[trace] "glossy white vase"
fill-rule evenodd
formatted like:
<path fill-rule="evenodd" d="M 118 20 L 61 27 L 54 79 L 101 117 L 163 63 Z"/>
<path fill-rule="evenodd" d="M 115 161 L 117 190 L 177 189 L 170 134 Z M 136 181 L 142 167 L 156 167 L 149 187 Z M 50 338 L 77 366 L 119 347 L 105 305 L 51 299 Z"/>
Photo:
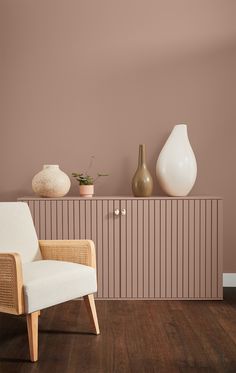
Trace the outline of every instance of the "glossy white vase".
<path fill-rule="evenodd" d="M 195 182 L 197 174 L 197 165 L 195 156 L 188 138 L 187 129 L 187 124 L 179 124 L 174 127 L 161 152 L 158 158 L 156 166 L 156 173 L 159 184 L 165 193 L 170 196 L 187 196 L 191 190 Z"/>
<path fill-rule="evenodd" d="M 65 196 L 68 192 L 70 188 L 71 184 L 69 177 L 62 171 L 60 169 L 58 165 L 44 165 L 42 171 L 35 175 L 32 181 L 32 188 L 36 195 L 41 197 L 56 198 Z"/>

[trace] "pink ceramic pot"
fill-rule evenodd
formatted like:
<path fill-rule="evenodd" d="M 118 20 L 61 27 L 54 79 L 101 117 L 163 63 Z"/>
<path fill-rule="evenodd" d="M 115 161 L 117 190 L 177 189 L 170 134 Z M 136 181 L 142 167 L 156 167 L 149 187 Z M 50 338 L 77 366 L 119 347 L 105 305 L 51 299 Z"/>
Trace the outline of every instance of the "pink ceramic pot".
<path fill-rule="evenodd" d="M 93 197 L 94 191 L 94 185 L 81 185 L 79 186 L 80 196 L 85 198 L 89 198 Z"/>

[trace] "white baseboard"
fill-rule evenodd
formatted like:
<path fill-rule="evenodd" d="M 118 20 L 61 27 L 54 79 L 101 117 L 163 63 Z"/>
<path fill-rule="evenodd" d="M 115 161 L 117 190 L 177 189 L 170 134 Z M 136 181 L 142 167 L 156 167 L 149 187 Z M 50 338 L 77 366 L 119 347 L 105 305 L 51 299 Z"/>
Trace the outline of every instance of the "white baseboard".
<path fill-rule="evenodd" d="M 236 273 L 223 273 L 223 286 L 226 287 L 236 287 Z"/>

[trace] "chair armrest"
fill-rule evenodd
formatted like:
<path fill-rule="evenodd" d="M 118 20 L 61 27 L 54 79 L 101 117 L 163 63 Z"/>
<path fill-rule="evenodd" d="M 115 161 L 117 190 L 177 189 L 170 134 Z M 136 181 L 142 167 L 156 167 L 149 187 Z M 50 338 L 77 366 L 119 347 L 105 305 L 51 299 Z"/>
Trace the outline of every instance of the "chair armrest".
<path fill-rule="evenodd" d="M 40 240 L 39 243 L 41 252 L 43 259 L 56 260 L 66 261 L 71 262 L 82 264 L 96 268 L 96 259 L 95 246 L 92 240 Z"/>
<path fill-rule="evenodd" d="M 2 312 L 19 315 L 23 313 L 24 311 L 23 282 L 22 269 L 21 259 L 19 253 L 0 253 L 0 312 Z"/>

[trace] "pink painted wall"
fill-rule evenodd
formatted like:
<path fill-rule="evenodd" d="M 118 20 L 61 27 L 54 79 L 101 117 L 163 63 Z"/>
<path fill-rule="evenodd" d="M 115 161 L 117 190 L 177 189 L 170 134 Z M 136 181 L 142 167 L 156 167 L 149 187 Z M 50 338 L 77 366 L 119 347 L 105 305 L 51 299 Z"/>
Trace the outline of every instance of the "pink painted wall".
<path fill-rule="evenodd" d="M 235 198 L 236 176 L 235 165 L 236 113 L 235 109 L 236 85 L 236 2 L 232 0 L 181 0 L 177 1 L 155 0 L 84 1 L 80 0 L 0 0 L 0 7 L 0 163 L 0 200 L 13 200 L 19 196 L 31 194 L 31 178 L 45 163 L 58 164 L 68 173 L 85 168 L 92 153 L 96 156 L 94 170 L 110 172 L 109 178 L 96 185 L 97 194 L 106 195 L 131 194 L 131 179 L 136 167 L 139 143 L 146 143 L 149 168 L 155 178 L 155 162 L 166 138 L 174 125 L 183 122 L 189 124 L 189 134 L 198 162 L 198 178 L 192 194 L 204 194 L 219 195 L 224 198 L 225 233 L 224 248 L 224 272 L 236 272 L 236 205 Z M 79 192 L 74 182 L 70 194 L 75 195 Z M 155 183 L 155 194 L 161 194 L 160 190 Z"/>

